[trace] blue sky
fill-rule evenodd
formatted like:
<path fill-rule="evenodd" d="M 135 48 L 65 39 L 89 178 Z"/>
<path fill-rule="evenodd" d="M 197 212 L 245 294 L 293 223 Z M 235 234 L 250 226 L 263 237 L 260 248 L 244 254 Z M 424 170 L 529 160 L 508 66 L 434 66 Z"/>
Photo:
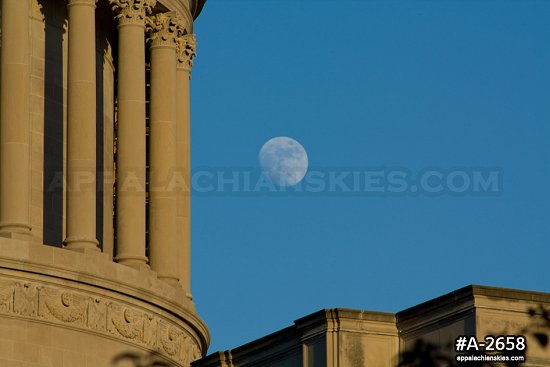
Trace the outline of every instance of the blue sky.
<path fill-rule="evenodd" d="M 299 141 L 307 151 L 310 166 L 319 169 L 391 169 L 397 166 L 414 174 L 435 167 L 444 170 L 495 169 L 501 180 L 497 195 L 451 194 L 314 195 L 281 193 L 237 195 L 194 194 L 192 205 L 192 283 L 195 302 L 213 337 L 209 352 L 236 347 L 289 325 L 296 319 L 326 307 L 344 307 L 394 312 L 469 284 L 478 284 L 550 292 L 550 191 L 550 1 L 488 1 L 208 0 L 196 24 L 198 54 L 192 74 L 192 163 L 193 169 L 258 170 L 258 152 L 267 139 L 286 135 Z"/>

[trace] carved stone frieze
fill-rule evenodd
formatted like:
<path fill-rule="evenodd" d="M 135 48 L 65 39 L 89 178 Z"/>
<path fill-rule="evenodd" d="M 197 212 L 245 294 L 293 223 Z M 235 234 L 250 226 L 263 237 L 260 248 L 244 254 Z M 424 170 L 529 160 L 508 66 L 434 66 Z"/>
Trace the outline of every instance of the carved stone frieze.
<path fill-rule="evenodd" d="M 107 316 L 107 330 L 114 335 L 120 335 L 127 339 L 136 340 L 143 340 L 143 331 L 144 315 L 135 311 L 134 309 L 115 304 L 109 308 Z"/>
<path fill-rule="evenodd" d="M 9 282 L 0 281 L 0 314 L 8 314 L 13 312 L 14 297 L 15 289 L 15 283 Z"/>
<path fill-rule="evenodd" d="M 0 279 L 0 317 L 4 315 L 39 321 L 47 323 L 67 325 L 76 328 L 117 338 L 149 349 L 175 362 L 180 366 L 189 366 L 192 361 L 199 359 L 202 355 L 200 348 L 196 340 L 181 326 L 174 322 L 146 309 L 114 299 L 98 295 L 92 295 L 88 293 L 59 286 L 30 281 Z"/>
<path fill-rule="evenodd" d="M 85 296 L 51 287 L 41 287 L 39 295 L 39 317 L 70 324 L 74 324 L 82 326 L 86 325 L 87 307 L 87 300 Z"/>
<path fill-rule="evenodd" d="M 19 315 L 23 316 L 36 317 L 38 313 L 38 297 L 39 287 L 35 284 L 28 282 L 16 282 L 14 289 L 14 302 L 13 313 Z"/>
<path fill-rule="evenodd" d="M 166 353 L 172 357 L 176 357 L 181 353 L 180 349 L 183 343 L 183 333 L 177 329 L 172 326 L 162 322 L 160 329 L 160 343 L 162 347 L 166 352 Z"/>
<path fill-rule="evenodd" d="M 87 305 L 87 325 L 90 329 L 102 332 L 106 332 L 107 318 L 107 308 L 110 302 L 98 297 L 89 297 Z"/>

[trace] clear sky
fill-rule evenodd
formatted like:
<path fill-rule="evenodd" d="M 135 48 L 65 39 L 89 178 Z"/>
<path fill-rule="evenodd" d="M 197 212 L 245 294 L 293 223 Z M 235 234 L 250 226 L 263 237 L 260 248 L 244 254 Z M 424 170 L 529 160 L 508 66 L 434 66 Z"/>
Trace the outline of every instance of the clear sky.
<path fill-rule="evenodd" d="M 307 151 L 310 167 L 320 171 L 407 172 L 414 178 L 425 172 L 497 173 L 492 192 L 455 192 L 447 186 L 438 194 L 384 191 L 380 192 L 301 192 L 194 193 L 192 204 L 192 283 L 195 302 L 213 337 L 210 352 L 233 348 L 287 326 L 296 319 L 323 308 L 340 307 L 395 312 L 469 284 L 476 284 L 550 292 L 550 2 L 529 0 L 456 1 L 242 0 L 208 0 L 196 24 L 198 51 L 192 80 L 192 165 L 194 170 L 232 172 L 259 171 L 258 153 L 267 139 L 286 135 L 299 141 Z"/>

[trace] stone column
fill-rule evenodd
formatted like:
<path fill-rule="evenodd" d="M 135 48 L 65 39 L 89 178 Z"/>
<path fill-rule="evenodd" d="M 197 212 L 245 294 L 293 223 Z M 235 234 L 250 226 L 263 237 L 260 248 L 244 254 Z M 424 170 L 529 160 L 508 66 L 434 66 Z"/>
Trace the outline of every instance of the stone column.
<path fill-rule="evenodd" d="M 150 187 L 149 214 L 149 251 L 151 268 L 158 273 L 159 278 L 175 286 L 178 282 L 177 231 L 177 212 L 176 191 L 172 184 L 176 173 L 176 38 L 182 35 L 181 21 L 174 12 L 158 14 L 150 18 L 149 27 L 151 46 L 150 133 L 150 164 L 149 183 Z"/>
<path fill-rule="evenodd" d="M 191 291 L 190 276 L 191 261 L 190 260 L 190 208 L 190 184 L 191 186 L 190 173 L 191 166 L 190 159 L 190 74 L 193 63 L 193 59 L 196 53 L 196 41 L 194 35 L 190 34 L 177 38 L 177 45 L 178 60 L 177 71 L 177 91 L 176 95 L 177 101 L 176 121 L 177 159 L 177 170 L 183 180 L 183 187 L 178 187 L 177 196 L 177 233 L 178 255 L 178 271 L 180 282 L 188 298 L 192 299 Z"/>
<path fill-rule="evenodd" d="M 82 251 L 86 249 L 98 250 L 98 242 L 96 238 L 96 54 L 95 31 L 95 14 L 96 0 L 68 0 L 68 73 L 67 82 L 68 86 L 67 135 L 67 237 L 64 242 L 65 246 L 69 249 Z"/>
<path fill-rule="evenodd" d="M 118 106 L 117 153 L 117 204 L 116 221 L 117 253 L 115 260 L 120 263 L 137 268 L 147 265 L 146 248 L 146 110 L 145 103 L 146 99 L 145 90 L 146 85 L 145 76 L 145 15 L 151 11 L 157 0 L 109 0 L 117 14 L 118 26 L 118 70 L 117 93 Z"/>
<path fill-rule="evenodd" d="M 2 13 L 1 52 L 0 143 L 0 232 L 5 234 L 14 233 L 30 234 L 30 129 L 29 106 L 30 75 L 29 22 L 29 0 L 3 0 L 1 5 Z"/>

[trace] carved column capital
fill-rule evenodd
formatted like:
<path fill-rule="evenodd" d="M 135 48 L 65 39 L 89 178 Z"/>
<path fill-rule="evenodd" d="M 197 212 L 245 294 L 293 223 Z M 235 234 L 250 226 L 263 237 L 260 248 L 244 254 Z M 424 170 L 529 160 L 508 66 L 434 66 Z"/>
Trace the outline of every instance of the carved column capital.
<path fill-rule="evenodd" d="M 118 19 L 119 25 L 139 25 L 144 26 L 145 24 L 146 15 L 151 13 L 153 8 L 156 4 L 156 0 L 108 0 L 113 10 L 116 14 L 115 19 Z"/>
<path fill-rule="evenodd" d="M 149 40 L 151 43 L 151 47 L 157 47 L 161 46 L 176 47 L 176 43 L 178 38 L 184 35 L 189 27 L 187 25 L 184 19 L 175 12 L 165 12 L 156 14 L 147 18 L 147 30 L 149 34 Z"/>
<path fill-rule="evenodd" d="M 178 62 L 177 67 L 186 71 L 190 73 L 193 65 L 193 61 L 196 54 L 196 38 L 194 34 L 187 34 L 180 37 L 176 39 L 177 47 L 177 52 Z"/>

